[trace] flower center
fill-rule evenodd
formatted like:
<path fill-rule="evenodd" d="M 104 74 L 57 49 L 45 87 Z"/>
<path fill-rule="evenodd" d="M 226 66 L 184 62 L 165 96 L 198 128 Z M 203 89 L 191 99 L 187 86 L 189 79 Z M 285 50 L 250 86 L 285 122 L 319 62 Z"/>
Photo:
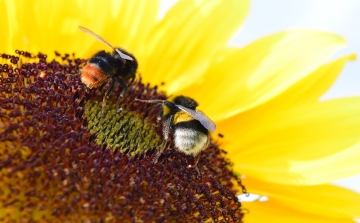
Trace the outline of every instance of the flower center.
<path fill-rule="evenodd" d="M 200 153 L 199 168 L 201 176 L 192 168 L 187 168 L 195 159 L 178 151 L 172 146 L 163 152 L 158 162 L 153 163 L 154 151 L 159 149 L 162 139 L 162 126 L 157 120 L 161 107 L 148 108 L 152 105 L 135 101 L 135 98 L 147 100 L 152 99 L 166 100 L 165 95 L 137 80 L 128 90 L 120 104 L 116 104 L 122 86 L 116 86 L 106 101 L 106 105 L 101 113 L 103 97 L 110 84 L 89 90 L 80 80 L 80 70 L 86 61 L 69 56 L 58 57 L 56 61 L 46 62 L 46 55 L 40 54 L 36 57 L 26 52 L 17 51 L 17 56 L 3 54 L 0 66 L 0 176 L 1 180 L 0 185 L 0 221 L 43 222 L 101 222 L 105 221 L 126 222 L 237 222 L 242 220 L 243 212 L 236 194 L 238 190 L 245 190 L 240 181 L 231 170 L 231 163 L 223 156 L 225 152 L 213 143 Z"/>
<path fill-rule="evenodd" d="M 139 154 L 143 154 L 160 146 L 162 141 L 155 131 L 153 124 L 149 122 L 147 118 L 142 118 L 139 114 L 123 109 L 119 110 L 118 106 L 113 103 L 107 103 L 102 114 L 102 107 L 101 103 L 95 102 L 88 102 L 85 106 L 85 116 L 88 121 L 88 126 L 89 132 L 96 135 L 95 142 L 102 145 L 106 144 L 109 147 L 113 148 L 114 151 L 119 151 L 125 154 L 128 154 L 133 156 Z"/>

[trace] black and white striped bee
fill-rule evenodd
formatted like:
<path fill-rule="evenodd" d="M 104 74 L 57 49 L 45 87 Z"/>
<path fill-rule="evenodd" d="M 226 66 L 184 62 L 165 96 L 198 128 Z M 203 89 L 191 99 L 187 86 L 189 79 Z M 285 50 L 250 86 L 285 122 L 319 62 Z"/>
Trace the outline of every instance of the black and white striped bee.
<path fill-rule="evenodd" d="M 216 124 L 203 113 L 195 108 L 198 106 L 197 101 L 185 96 L 175 96 L 165 100 L 143 100 L 135 99 L 135 100 L 147 103 L 158 103 L 162 105 L 162 109 L 160 117 L 163 125 L 163 133 L 164 141 L 160 152 L 157 154 L 155 162 L 156 162 L 161 153 L 165 150 L 171 140 L 173 136 L 175 147 L 181 152 L 195 157 L 195 167 L 200 158 L 199 153 L 207 148 L 210 142 L 210 131 L 216 131 Z"/>

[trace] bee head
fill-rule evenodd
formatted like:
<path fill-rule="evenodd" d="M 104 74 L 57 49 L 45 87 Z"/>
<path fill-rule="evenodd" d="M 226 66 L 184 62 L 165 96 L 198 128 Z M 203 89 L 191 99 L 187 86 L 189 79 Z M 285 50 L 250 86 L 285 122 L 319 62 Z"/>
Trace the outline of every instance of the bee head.
<path fill-rule="evenodd" d="M 176 105 L 180 105 L 190 109 L 195 110 L 198 105 L 198 103 L 194 100 L 188 97 L 186 97 L 181 95 L 179 96 L 174 96 L 169 98 L 168 101 L 169 102 L 171 102 Z"/>
<path fill-rule="evenodd" d="M 167 116 L 172 115 L 180 111 L 180 108 L 176 105 L 180 105 L 184 107 L 192 110 L 196 110 L 196 108 L 198 105 L 196 101 L 188 97 L 186 97 L 181 95 L 179 96 L 175 96 L 171 97 L 167 100 L 144 100 L 136 99 L 134 100 L 139 101 L 147 103 L 154 103 L 161 104 L 162 106 L 162 116 L 166 117 Z"/>
<path fill-rule="evenodd" d="M 173 114 L 181 110 L 175 105 L 180 105 L 190 109 L 195 110 L 198 104 L 197 103 L 197 102 L 190 98 L 183 96 L 174 96 L 172 97 L 171 97 L 167 100 L 163 102 L 162 107 L 163 109 L 162 114 L 163 116 L 167 116 Z"/>

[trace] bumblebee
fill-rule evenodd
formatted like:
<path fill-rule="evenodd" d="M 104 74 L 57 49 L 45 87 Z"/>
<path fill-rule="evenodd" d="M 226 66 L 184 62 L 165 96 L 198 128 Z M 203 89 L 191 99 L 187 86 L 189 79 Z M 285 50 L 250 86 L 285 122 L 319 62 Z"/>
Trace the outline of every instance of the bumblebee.
<path fill-rule="evenodd" d="M 162 133 L 163 132 L 164 141 L 161 149 L 155 158 L 155 163 L 156 162 L 161 153 L 165 150 L 172 138 L 173 138 L 175 146 L 179 151 L 188 155 L 191 155 L 195 157 L 195 167 L 200 158 L 199 153 L 207 148 L 210 142 L 210 131 L 215 131 L 216 127 L 215 123 L 211 120 L 203 113 L 195 108 L 198 106 L 197 101 L 185 96 L 175 96 L 165 100 L 144 100 L 134 99 L 138 101 L 149 103 L 158 103 L 162 105 L 162 109 L 160 117 L 163 125 Z"/>
<path fill-rule="evenodd" d="M 122 99 L 128 90 L 128 86 L 133 83 L 138 65 L 137 61 L 133 55 L 124 50 L 119 48 L 115 48 L 109 43 L 101 37 L 96 34 L 88 29 L 83 27 L 79 26 L 79 29 L 85 33 L 87 33 L 108 46 L 113 49 L 112 53 L 105 52 L 104 50 L 98 52 L 94 55 L 91 58 L 87 63 L 82 70 L 81 75 L 81 81 L 90 89 L 99 87 L 105 83 L 108 79 L 112 79 L 109 87 L 105 92 L 102 104 L 102 112 L 106 104 L 106 100 L 114 88 L 116 82 L 117 83 L 122 86 L 122 90 L 120 92 L 117 103 L 119 103 Z"/>

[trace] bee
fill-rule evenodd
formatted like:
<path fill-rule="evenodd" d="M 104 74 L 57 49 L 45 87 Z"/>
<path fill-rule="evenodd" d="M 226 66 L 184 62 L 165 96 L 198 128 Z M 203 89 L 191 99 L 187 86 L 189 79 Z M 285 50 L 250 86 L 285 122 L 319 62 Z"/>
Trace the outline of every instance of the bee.
<path fill-rule="evenodd" d="M 102 50 L 93 55 L 87 63 L 82 70 L 81 75 L 81 81 L 90 89 L 99 87 L 105 83 L 109 79 L 111 79 L 110 86 L 106 91 L 103 98 L 102 107 L 102 112 L 106 104 L 106 100 L 114 88 L 116 82 L 117 83 L 122 86 L 122 90 L 120 92 L 117 103 L 119 104 L 122 99 L 126 93 L 128 89 L 129 85 L 133 83 L 138 65 L 137 61 L 133 55 L 122 49 L 113 47 L 113 46 L 101 37 L 96 34 L 90 30 L 86 28 L 79 26 L 80 30 L 92 36 L 101 42 L 113 49 L 113 53 L 109 53 Z M 129 80 L 131 82 L 128 84 Z"/>
<path fill-rule="evenodd" d="M 163 126 L 162 130 L 164 139 L 163 144 L 159 152 L 155 157 L 155 164 L 160 155 L 166 148 L 171 141 L 171 137 L 173 138 L 175 146 L 179 151 L 188 155 L 191 155 L 195 157 L 195 168 L 200 158 L 199 153 L 208 147 L 210 140 L 210 131 L 216 131 L 216 124 L 203 113 L 197 109 L 198 103 L 194 100 L 185 96 L 175 96 L 165 100 L 146 100 L 134 99 L 137 101 L 148 103 L 158 103 L 162 105 L 162 110 L 160 116 Z"/>

